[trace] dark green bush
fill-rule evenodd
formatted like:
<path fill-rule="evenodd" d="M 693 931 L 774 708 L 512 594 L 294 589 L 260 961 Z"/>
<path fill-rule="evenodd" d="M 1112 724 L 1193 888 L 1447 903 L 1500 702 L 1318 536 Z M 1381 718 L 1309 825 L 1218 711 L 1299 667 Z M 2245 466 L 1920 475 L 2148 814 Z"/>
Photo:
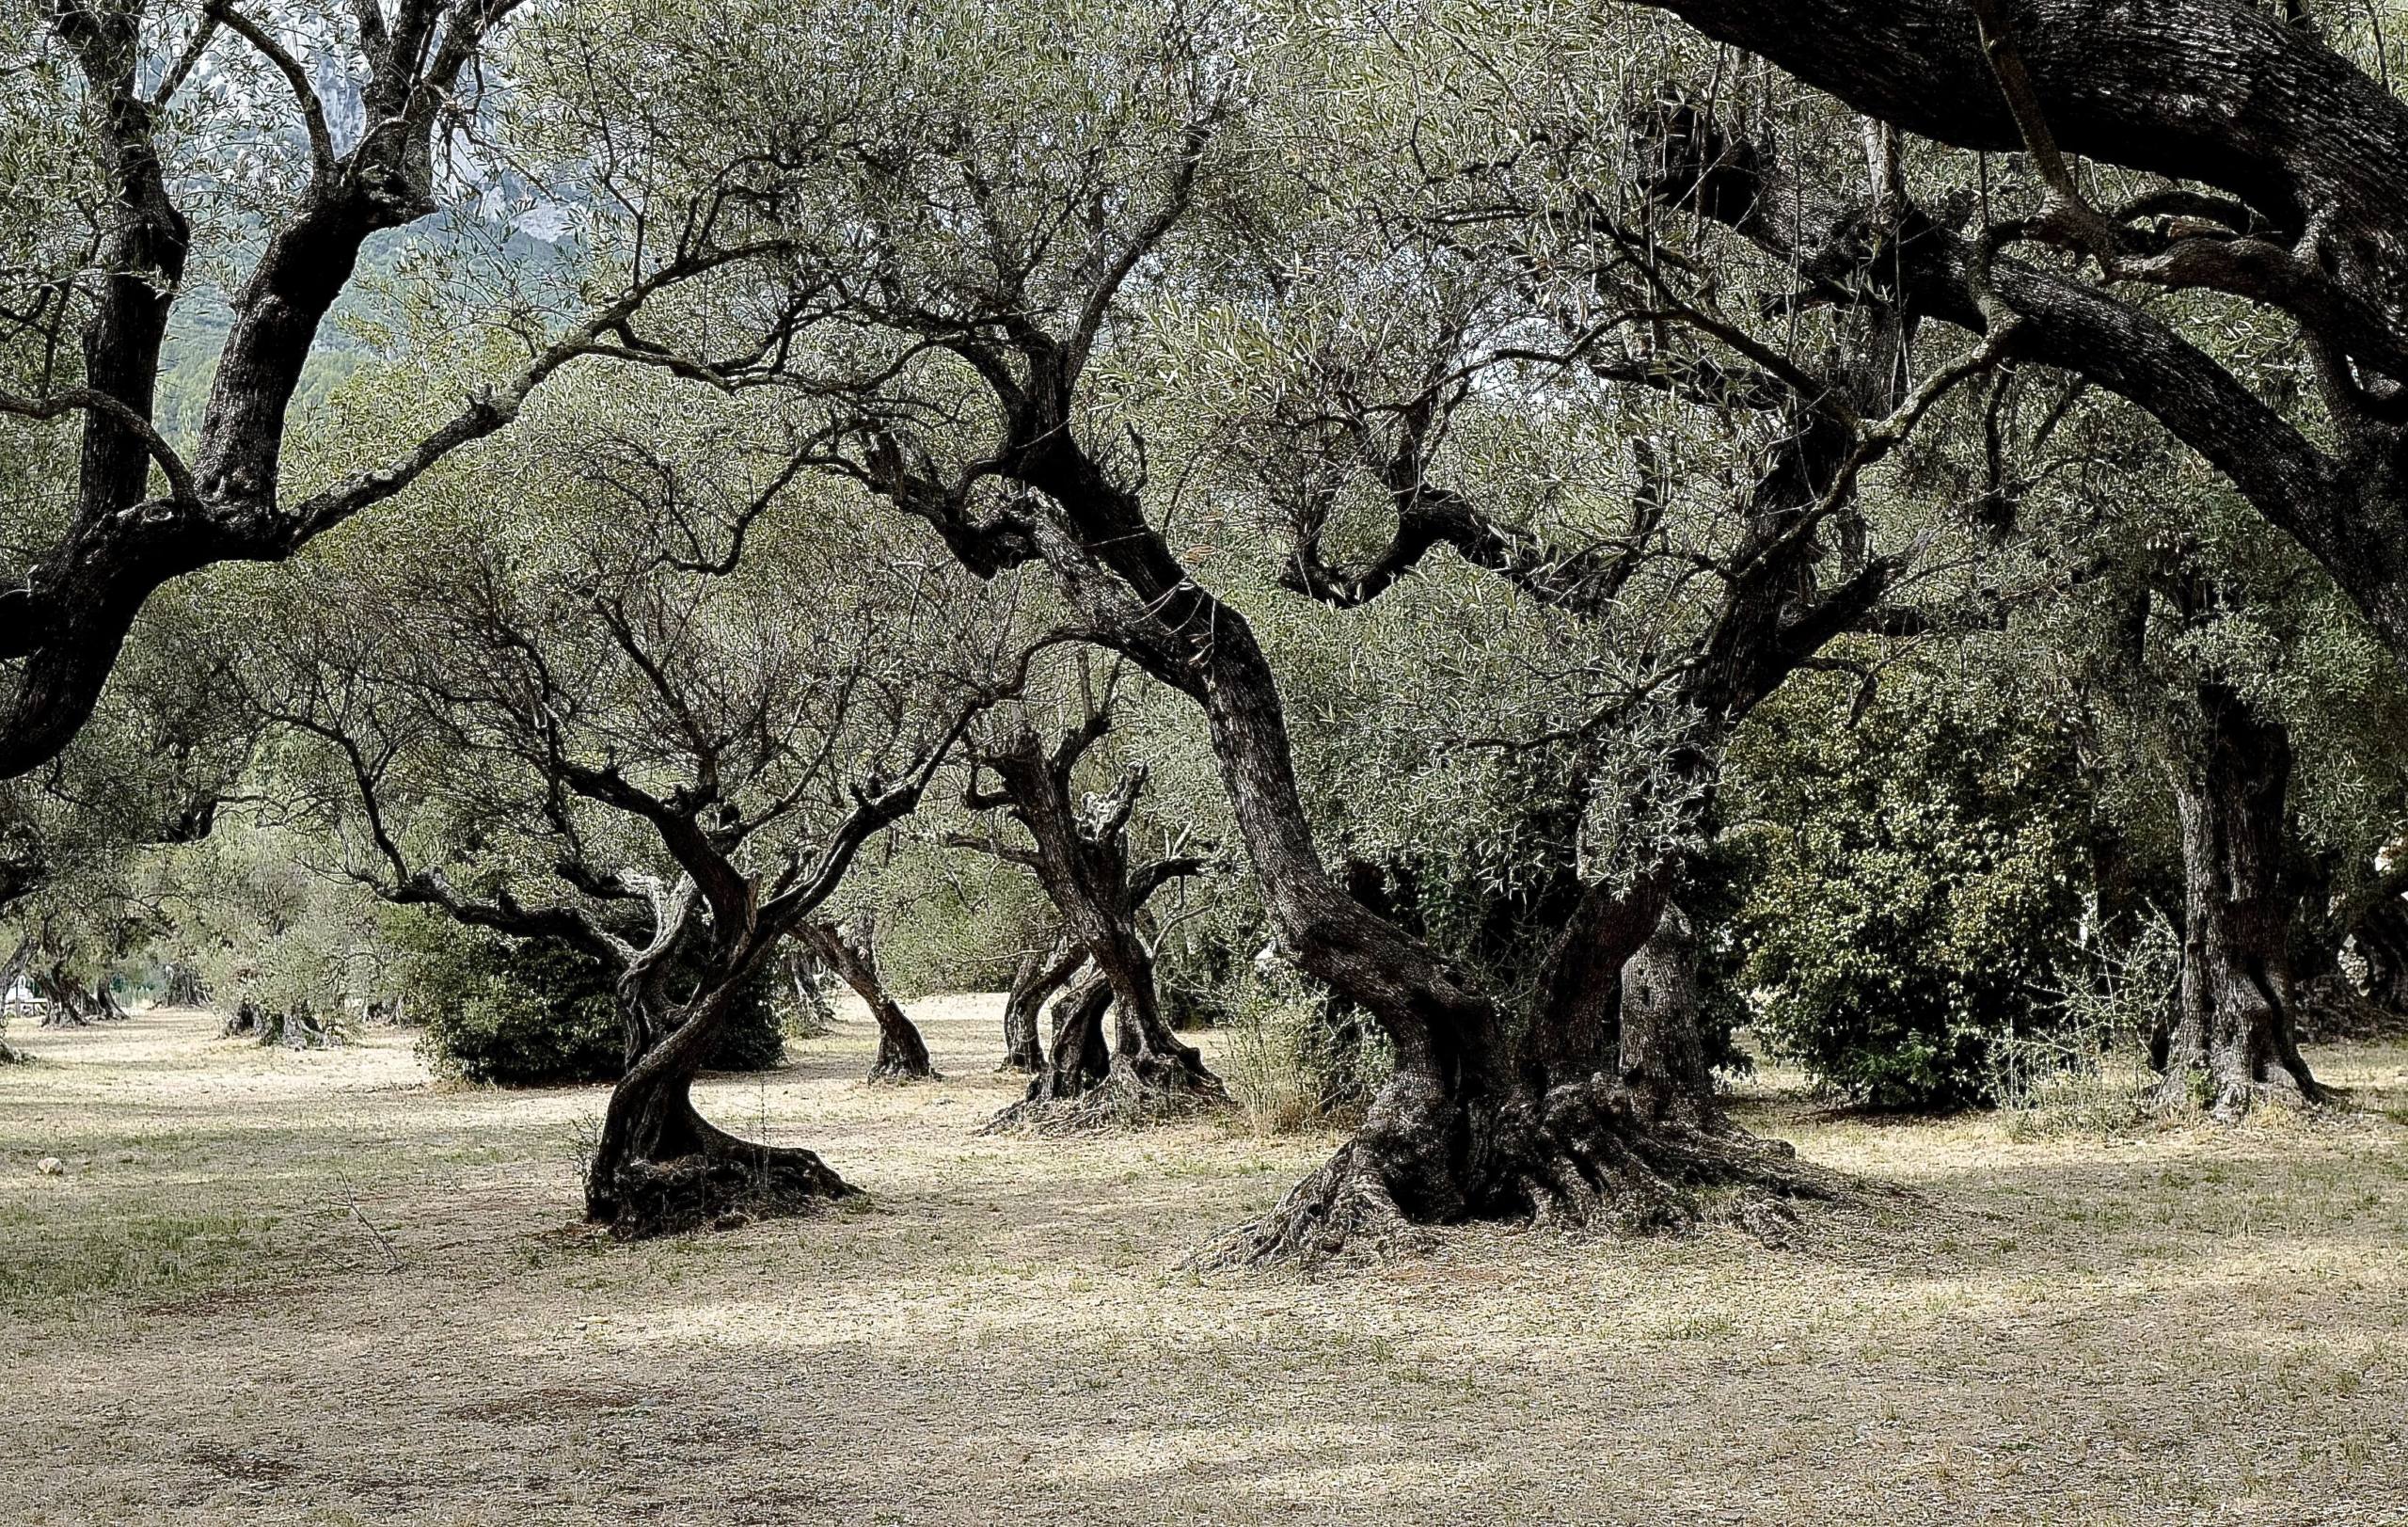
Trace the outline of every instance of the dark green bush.
<path fill-rule="evenodd" d="M 511 939 L 427 915 L 404 914 L 389 919 L 386 937 L 398 955 L 397 984 L 410 1013 L 427 1026 L 419 1044 L 432 1066 L 441 1074 L 481 1083 L 524 1086 L 615 1079 L 622 1067 L 624 1042 L 615 996 L 615 973 L 606 961 L 550 941 Z M 711 1063 L 716 1070 L 760 1070 L 779 1063 L 783 1041 L 767 972 L 739 1008 Z"/>
<path fill-rule="evenodd" d="M 2031 709 L 1928 676 L 1885 687 L 1883 700 L 1851 725 L 1847 690 L 1808 684 L 1768 705 L 1732 755 L 1729 846 L 1738 889 L 1734 986 L 1753 997 L 1756 1027 L 1770 1048 L 1856 1100 L 1883 1108 L 1945 1107 L 1987 1101 L 1990 1041 L 2055 1021 L 2054 974 L 2073 962 L 2084 901 L 2088 822 L 2071 739 Z"/>

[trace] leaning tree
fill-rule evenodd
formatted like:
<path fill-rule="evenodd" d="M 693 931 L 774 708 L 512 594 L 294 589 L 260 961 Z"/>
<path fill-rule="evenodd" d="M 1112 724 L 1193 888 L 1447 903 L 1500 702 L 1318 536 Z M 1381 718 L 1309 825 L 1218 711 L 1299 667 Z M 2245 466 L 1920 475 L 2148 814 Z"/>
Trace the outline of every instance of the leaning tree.
<path fill-rule="evenodd" d="M 349 7 L 55 0 L 10 8 L 0 24 L 13 66 L 0 109 L 8 195 L 0 199 L 0 411 L 18 431 L 80 424 L 79 452 L 40 451 L 44 473 L 0 514 L 0 779 L 21 776 L 57 756 L 91 715 L 135 620 L 161 586 L 214 563 L 280 560 L 507 425 L 546 381 L 588 356 L 717 378 L 747 362 L 747 348 L 677 318 L 654 326 L 647 313 L 694 284 L 721 280 L 763 247 L 758 215 L 809 135 L 789 136 L 766 156 L 709 165 L 653 154 L 639 176 L 592 147 L 585 121 L 555 107 L 551 82 L 582 67 L 581 40 L 614 22 L 601 8 L 552 8 L 511 25 L 521 0 L 363 0 Z M 325 331 L 364 272 L 399 263 L 378 236 L 407 229 L 428 258 L 381 328 L 393 341 L 422 322 L 420 407 L 322 413 L 309 437 L 287 438 L 343 358 Z M 657 135 L 660 108 L 619 90 L 614 123 L 622 145 Z M 547 266 L 480 258 L 490 247 L 529 236 L 558 239 L 558 261 Z M 165 418 L 163 391 L 198 367 L 207 399 L 182 423 Z M 200 336 L 223 321 L 215 354 Z"/>
<path fill-rule="evenodd" d="M 878 962 L 875 913 L 865 908 L 849 918 L 802 922 L 794 934 L 810 954 L 849 986 L 868 1010 L 880 1033 L 868 1074 L 873 1081 L 904 1081 L 938 1078 L 924 1037 L 888 988 Z"/>
<path fill-rule="evenodd" d="M 798 504 L 792 448 L 763 454 L 725 437 L 595 438 L 593 416 L 571 413 L 539 433 L 538 455 L 450 480 L 420 508 L 422 541 L 404 554 L 351 543 L 296 567 L 286 598 L 299 609 L 260 654 L 262 710 L 312 745 L 288 770 L 352 847 L 348 871 L 382 897 L 508 934 L 565 940 L 616 967 L 626 1055 L 587 1169 L 586 1214 L 624 1237 L 658 1234 L 740 1213 L 786 1212 L 854 1191 L 812 1151 L 739 1139 L 702 1116 L 689 1091 L 738 1001 L 786 941 L 822 915 L 863 845 L 914 809 L 971 716 L 994 698 L 992 652 L 1011 621 L 950 568 L 897 554 L 891 533 L 825 494 Z M 359 622 L 361 608 L 406 613 L 389 622 Z M 541 485 L 541 512 L 520 507 L 529 484 Z"/>

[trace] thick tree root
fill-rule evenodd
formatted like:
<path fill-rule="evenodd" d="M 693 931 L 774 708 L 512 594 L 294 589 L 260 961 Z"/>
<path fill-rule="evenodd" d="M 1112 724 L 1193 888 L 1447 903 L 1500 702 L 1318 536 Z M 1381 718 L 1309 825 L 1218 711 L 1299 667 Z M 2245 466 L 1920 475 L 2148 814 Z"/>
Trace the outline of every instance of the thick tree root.
<path fill-rule="evenodd" d="M 613 1176 L 613 1212 L 608 1223 L 614 1238 L 635 1240 L 681 1233 L 705 1227 L 729 1230 L 760 1218 L 805 1215 L 858 1193 L 812 1152 L 803 1149 L 755 1146 L 734 1140 L 732 1145 L 664 1161 L 635 1160 L 621 1166 Z"/>
<path fill-rule="evenodd" d="M 1186 1270 L 1206 1272 L 1291 1265 L 1307 1270 L 1329 1264 L 1368 1265 L 1432 1251 L 1439 1241 L 1434 1230 L 1409 1217 L 1398 1205 L 1373 1152 L 1359 1139 L 1349 1142 L 1311 1175 L 1291 1188 L 1263 1219 L 1235 1229 L 1196 1250 L 1180 1264 Z"/>
<path fill-rule="evenodd" d="M 2264 1079 L 2218 1077 L 2207 1069 L 2182 1068 L 2169 1071 L 2157 1085 L 2153 1105 L 2157 1114 L 2176 1120 L 2203 1117 L 2224 1124 L 2237 1123 L 2261 1108 L 2273 1107 L 2309 1112 L 2341 1101 L 2341 1090 L 2309 1079 L 2305 1082 L 2280 1067 L 2272 1067 Z"/>
<path fill-rule="evenodd" d="M 1029 1097 L 1002 1110 L 979 1132 L 988 1135 L 1013 1134 L 1054 1137 L 1133 1130 L 1193 1118 L 1232 1105 L 1224 1085 L 1207 1070 L 1172 1063 L 1150 1067 L 1126 1056 L 1115 1056 L 1104 1080 L 1072 1096 L 1053 1095 L 1043 1075 L 1032 1084 Z"/>
<path fill-rule="evenodd" d="M 1801 1232 L 1796 1202 L 1846 1203 L 1856 1196 L 1840 1177 L 1798 1162 L 1793 1147 L 1726 1127 L 1703 1127 L 1671 1117 L 1644 1096 L 1601 1076 L 1551 1090 L 1542 1102 L 1509 1105 L 1471 1135 L 1458 1192 L 1434 1191 L 1433 1165 L 1441 1155 L 1417 1136 L 1401 1147 L 1394 1130 L 1378 1120 L 1280 1201 L 1269 1215 L 1200 1249 L 1184 1265 L 1200 1271 L 1378 1261 L 1432 1248 L 1436 1225 L 1471 1219 L 1514 1220 L 1568 1230 L 1598 1230 L 1625 1234 L 1687 1234 L 1728 1225 L 1768 1246 L 1793 1245 Z"/>
<path fill-rule="evenodd" d="M 889 1057 L 881 1053 L 875 1060 L 866 1076 L 868 1082 L 883 1084 L 901 1084 L 943 1080 L 943 1075 L 924 1058 L 914 1060 L 907 1057 Z"/>

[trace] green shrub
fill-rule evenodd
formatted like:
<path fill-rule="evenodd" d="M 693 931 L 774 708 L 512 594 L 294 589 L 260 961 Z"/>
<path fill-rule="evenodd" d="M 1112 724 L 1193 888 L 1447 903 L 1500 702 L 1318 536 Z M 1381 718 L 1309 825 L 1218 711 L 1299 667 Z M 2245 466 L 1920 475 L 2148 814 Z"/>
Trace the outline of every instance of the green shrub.
<path fill-rule="evenodd" d="M 1767 706 L 1732 757 L 1737 823 L 1726 835 L 1742 894 L 1735 926 L 1738 989 L 1751 994 L 1766 1046 L 1857 1101 L 1886 1108 L 1942 1107 L 1989 1100 L 1991 1042 L 2056 1022 L 2055 972 L 2073 963 L 2084 898 L 2087 829 L 2070 739 L 2024 708 L 1929 678 L 1895 686 L 1854 725 L 1828 688 L 1810 685 Z"/>
<path fill-rule="evenodd" d="M 410 1011 L 426 1023 L 420 1049 L 437 1073 L 478 1083 L 528 1086 L 615 1079 L 622 1068 L 624 1042 L 615 992 L 616 973 L 606 961 L 552 941 L 511 939 L 427 915 L 403 915 L 391 918 L 387 936 L 398 953 L 397 983 Z M 742 1002 L 710 1063 L 718 1070 L 760 1070 L 779 1063 L 784 1041 L 767 971 Z"/>

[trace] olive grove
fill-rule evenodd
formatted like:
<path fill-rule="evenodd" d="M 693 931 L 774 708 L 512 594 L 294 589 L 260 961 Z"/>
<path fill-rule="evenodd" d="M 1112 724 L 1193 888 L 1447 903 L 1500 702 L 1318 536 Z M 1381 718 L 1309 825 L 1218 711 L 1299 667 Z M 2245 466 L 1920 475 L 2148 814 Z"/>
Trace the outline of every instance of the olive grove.
<path fill-rule="evenodd" d="M 1197 1227 L 1204 1268 L 1386 1254 L 1470 1219 L 1655 1232 L 1728 1225 L 1773 1245 L 1858 1187 L 1747 1126 L 1724 1089 L 1754 1058 L 1877 1108 L 1982 1106 L 2036 1034 L 2083 1066 L 2114 1046 L 2147 1052 L 2157 1110 L 2337 1106 L 2301 1042 L 2398 1022 L 2408 1000 L 2408 787 L 2399 154 L 2408 124 L 2377 26 L 2315 7 L 2061 0 L 1369 7 L 1050 0 L 143 4 L 90 0 L 0 9 L 25 69 L 0 116 L 7 327 L 0 330 L 0 921 L 54 1010 L 79 1016 L 136 970 L 188 972 L 169 999 L 231 1005 L 280 949 L 297 1010 L 389 1013 L 414 983 L 390 918 L 473 930 L 479 954 L 610 1010 L 614 1083 L 585 1171 L 585 1214 L 630 1238 L 806 1209 L 855 1192 L 837 1164 L 705 1120 L 689 1090 L 775 987 L 807 1009 L 841 981 L 877 1023 L 876 1079 L 934 1077 L 898 979 L 942 901 L 1015 927 L 969 978 L 1007 991 L 996 1057 L 1029 1090 L 991 1126 L 1055 1137 L 1228 1112 L 1239 1089 L 1180 1025 L 1277 1010 L 1344 1142 L 1250 1224 Z M 248 854 L 310 888 L 267 922 L 226 915 L 267 900 Z M 566 1026 L 570 1003 L 518 997 L 513 1023 Z"/>

